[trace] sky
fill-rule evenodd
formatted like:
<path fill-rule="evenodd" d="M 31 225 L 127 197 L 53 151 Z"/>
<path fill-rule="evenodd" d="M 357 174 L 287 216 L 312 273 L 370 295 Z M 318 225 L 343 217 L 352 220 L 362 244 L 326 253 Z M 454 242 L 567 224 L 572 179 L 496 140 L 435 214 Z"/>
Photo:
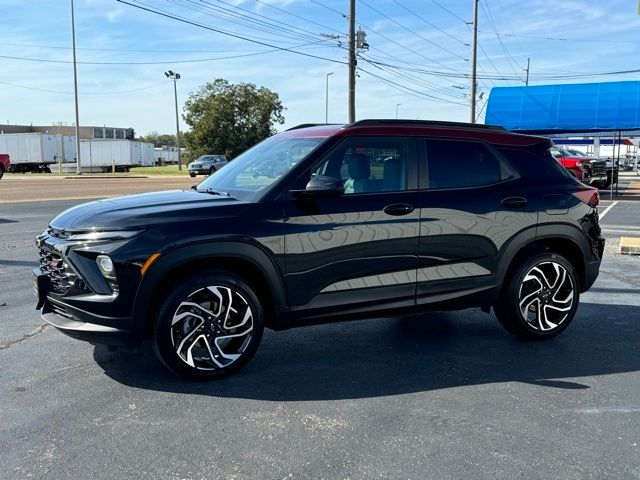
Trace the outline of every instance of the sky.
<path fill-rule="evenodd" d="M 152 13 L 114 0 L 75 0 L 80 124 L 132 127 L 138 134 L 175 132 L 173 85 L 162 73 L 170 69 L 179 73 L 178 96 L 180 111 L 189 94 L 205 83 L 221 77 L 233 82 L 248 82 L 277 91 L 285 107 L 285 123 L 279 130 L 302 123 L 324 123 L 326 78 L 329 73 L 329 123 L 346 123 L 348 118 L 347 67 L 347 0 L 125 0 L 131 4 L 165 13 L 208 28 Z M 581 75 L 640 68 L 640 18 L 635 0 L 519 0 L 480 0 L 478 18 L 478 84 L 480 121 L 487 96 L 492 86 L 523 85 L 527 58 L 531 58 L 530 85 L 640 79 L 640 73 L 586 77 Z M 399 118 L 468 121 L 471 28 L 465 23 L 473 18 L 473 0 L 357 0 L 356 23 L 365 33 L 369 49 L 359 53 L 356 99 L 357 118 L 395 118 L 397 109 Z M 53 123 L 74 124 L 70 7 L 68 0 L 0 0 L 0 123 L 45 125 Z M 187 128 L 181 118 L 181 129 Z"/>

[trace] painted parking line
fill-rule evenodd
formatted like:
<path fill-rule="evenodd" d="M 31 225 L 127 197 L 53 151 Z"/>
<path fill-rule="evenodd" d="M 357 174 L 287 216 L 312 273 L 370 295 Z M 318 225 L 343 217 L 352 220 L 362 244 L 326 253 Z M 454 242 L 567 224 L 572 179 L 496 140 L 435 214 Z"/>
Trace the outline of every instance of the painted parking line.
<path fill-rule="evenodd" d="M 614 201 L 609 206 L 608 205 L 602 213 L 600 213 L 600 219 L 602 219 L 614 206 L 618 204 L 618 201 Z"/>

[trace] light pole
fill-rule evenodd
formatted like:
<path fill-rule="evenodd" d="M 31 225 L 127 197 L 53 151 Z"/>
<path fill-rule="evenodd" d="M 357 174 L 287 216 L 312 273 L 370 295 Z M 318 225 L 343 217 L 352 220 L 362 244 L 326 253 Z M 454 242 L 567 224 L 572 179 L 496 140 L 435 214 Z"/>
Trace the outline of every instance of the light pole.
<path fill-rule="evenodd" d="M 179 125 L 179 116 L 177 94 L 177 86 L 176 84 L 177 80 L 181 78 L 180 74 L 169 70 L 164 73 L 166 77 L 173 80 L 174 90 L 175 107 L 176 123 L 176 142 L 178 157 L 178 165 L 180 172 L 182 169 L 182 162 L 180 148 Z"/>
<path fill-rule="evenodd" d="M 398 119 L 399 106 L 403 105 L 401 103 L 397 103 L 399 104 L 396 104 L 396 119 Z"/>
<path fill-rule="evenodd" d="M 77 76 L 76 54 L 75 35 L 74 0 L 71 0 L 70 4 L 71 6 L 72 41 L 73 59 L 74 92 L 75 110 L 75 125 L 76 147 L 76 161 L 77 159 L 76 173 L 81 175 L 81 154 L 80 150 L 79 121 L 78 91 Z"/>
<path fill-rule="evenodd" d="M 328 124 L 328 116 L 329 96 L 329 77 L 335 73 L 333 72 L 329 72 L 331 73 L 326 74 L 326 82 L 325 103 L 325 124 Z"/>

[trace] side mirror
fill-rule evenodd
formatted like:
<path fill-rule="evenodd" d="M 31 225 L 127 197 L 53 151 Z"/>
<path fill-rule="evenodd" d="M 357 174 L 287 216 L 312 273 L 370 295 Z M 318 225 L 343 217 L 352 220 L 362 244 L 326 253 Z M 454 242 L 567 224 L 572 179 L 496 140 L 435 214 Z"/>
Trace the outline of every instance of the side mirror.
<path fill-rule="evenodd" d="M 298 199 L 321 198 L 336 198 L 342 196 L 344 193 L 344 187 L 341 180 L 328 176 L 318 175 L 311 178 L 304 190 L 293 190 L 290 192 L 294 198 Z"/>

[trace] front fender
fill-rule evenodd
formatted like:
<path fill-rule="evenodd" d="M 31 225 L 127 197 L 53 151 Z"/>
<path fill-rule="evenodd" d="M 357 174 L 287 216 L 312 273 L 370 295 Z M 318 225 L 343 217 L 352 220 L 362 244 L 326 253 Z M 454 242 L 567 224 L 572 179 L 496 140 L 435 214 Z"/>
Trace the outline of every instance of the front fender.
<path fill-rule="evenodd" d="M 147 325 L 150 306 L 162 299 L 154 299 L 154 295 L 163 280 L 175 270 L 189 263 L 201 261 L 205 262 L 217 258 L 244 260 L 251 263 L 265 276 L 274 303 L 276 315 L 274 328 L 280 325 L 287 310 L 282 274 L 274 258 L 254 241 L 247 239 L 240 240 L 234 239 L 233 241 L 225 240 L 211 240 L 193 243 L 177 247 L 162 254 L 149 268 L 145 273 L 138 288 L 135 301 L 133 315 L 137 329 L 135 333 L 139 338 L 143 337 Z"/>

